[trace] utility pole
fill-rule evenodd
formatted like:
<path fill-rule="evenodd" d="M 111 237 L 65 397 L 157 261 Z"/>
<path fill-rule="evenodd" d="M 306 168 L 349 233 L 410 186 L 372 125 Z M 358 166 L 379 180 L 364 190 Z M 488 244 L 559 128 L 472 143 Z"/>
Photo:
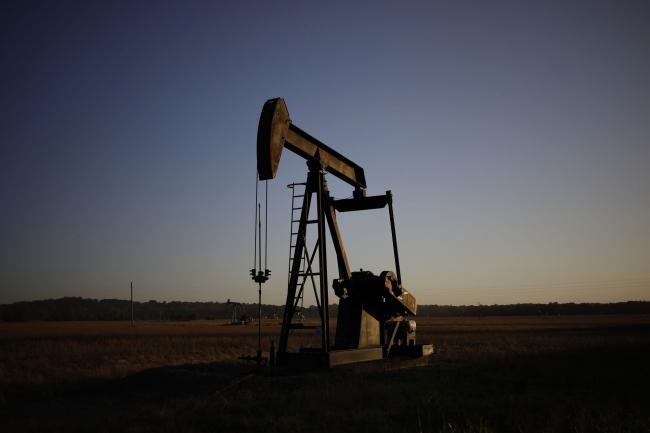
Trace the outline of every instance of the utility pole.
<path fill-rule="evenodd" d="M 133 299 L 133 283 L 131 280 L 130 285 L 131 303 L 131 326 L 134 327 L 134 318 Z"/>

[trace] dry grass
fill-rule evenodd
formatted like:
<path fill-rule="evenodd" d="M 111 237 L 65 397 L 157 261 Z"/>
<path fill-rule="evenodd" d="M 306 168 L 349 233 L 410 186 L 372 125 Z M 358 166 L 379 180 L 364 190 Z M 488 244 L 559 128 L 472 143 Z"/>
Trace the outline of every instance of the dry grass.
<path fill-rule="evenodd" d="M 257 326 L 230 326 L 224 322 L 206 321 L 172 322 L 142 321 L 132 327 L 130 322 L 52 322 L 0 323 L 0 387 L 7 384 L 41 384 L 117 378 L 149 368 L 183 364 L 218 362 L 236 362 L 240 355 L 253 355 L 257 347 Z M 635 334 L 623 336 L 619 333 L 608 333 L 601 330 L 650 324 L 650 316 L 546 316 L 542 317 L 422 318 L 418 320 L 418 340 L 436 345 L 439 360 L 476 360 L 491 356 L 545 352 L 574 348 L 590 347 L 604 343 L 618 344 L 643 337 Z M 291 342 L 293 347 L 319 343 L 313 330 L 295 331 Z M 277 322 L 265 322 L 263 326 L 263 348 L 268 349 L 271 340 L 279 336 L 280 326 Z"/>
<path fill-rule="evenodd" d="M 418 321 L 418 338 L 422 341 L 432 341 L 438 349 L 438 360 L 475 361 L 492 357 L 528 354 L 538 354 L 569 350 L 585 349 L 603 345 L 612 346 L 636 342 L 650 342 L 650 315 L 632 315 L 628 316 L 609 315 L 601 316 L 486 317 L 429 318 Z"/>
<path fill-rule="evenodd" d="M 149 368 L 182 364 L 217 362 L 235 362 L 240 355 L 253 355 L 257 347 L 257 328 L 250 326 L 233 326 L 211 321 L 173 322 L 153 322 L 137 322 L 133 328 L 129 322 L 52 322 L 6 323 L 0 324 L 0 386 L 4 384 L 41 384 L 82 381 L 90 379 L 111 379 L 121 377 Z M 266 345 L 279 331 L 279 324 L 267 323 L 262 337 Z"/>
<path fill-rule="evenodd" d="M 438 351 L 430 368 L 382 374 L 308 376 L 304 378 L 256 378 L 221 395 L 213 392 L 242 371 L 227 367 L 241 365 L 238 356 L 254 354 L 257 344 L 256 326 L 232 326 L 210 321 L 176 322 L 137 322 L 134 328 L 127 322 L 49 322 L 0 324 L 0 424 L 4 416 L 11 430 L 40 431 L 44 429 L 63 431 L 285 431 L 289 429 L 323 431 L 485 431 L 574 431 L 642 432 L 650 430 L 650 406 L 645 390 L 650 383 L 647 366 L 650 362 L 650 316 L 563 316 L 549 317 L 422 318 L 418 320 L 418 340 L 435 344 Z M 176 376 L 132 375 L 151 368 L 195 363 L 201 374 L 191 376 L 187 384 Z M 294 331 L 293 347 L 319 341 L 313 330 Z M 278 323 L 265 323 L 263 338 L 264 348 L 280 333 Z M 81 405 L 88 414 L 70 416 L 69 409 Z M 116 401 L 130 402 L 128 407 L 116 406 Z M 208 364 L 217 369 L 204 376 Z"/>

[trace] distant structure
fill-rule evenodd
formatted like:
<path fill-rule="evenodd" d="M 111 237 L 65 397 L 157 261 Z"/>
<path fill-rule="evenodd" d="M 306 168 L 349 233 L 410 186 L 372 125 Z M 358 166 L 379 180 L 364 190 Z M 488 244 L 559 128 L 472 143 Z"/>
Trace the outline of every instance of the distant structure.
<path fill-rule="evenodd" d="M 233 325 L 239 325 L 248 323 L 249 319 L 245 313 L 242 303 L 234 301 L 228 298 L 227 304 L 232 306 L 231 321 L 230 323 Z"/>
<path fill-rule="evenodd" d="M 131 315 L 131 326 L 134 327 L 134 317 L 133 298 L 133 283 L 131 280 L 130 285 L 130 291 Z"/>

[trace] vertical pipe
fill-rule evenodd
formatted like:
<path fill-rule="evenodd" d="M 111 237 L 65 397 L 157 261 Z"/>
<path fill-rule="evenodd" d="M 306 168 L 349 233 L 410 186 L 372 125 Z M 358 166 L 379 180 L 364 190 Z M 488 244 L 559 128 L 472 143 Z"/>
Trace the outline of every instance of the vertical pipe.
<path fill-rule="evenodd" d="M 265 182 L 265 226 L 264 233 L 265 231 L 264 250 L 264 263 L 265 275 L 268 268 L 267 262 L 268 242 L 268 179 Z"/>
<path fill-rule="evenodd" d="M 258 284 L 258 341 L 257 358 L 257 362 L 258 368 L 261 364 L 261 291 L 262 283 L 261 280 Z M 258 219 L 259 229 L 258 233 L 259 247 L 259 270 L 258 270 L 260 277 L 263 273 L 262 268 L 262 254 L 261 213 L 261 204 L 258 203 Z"/>
<path fill-rule="evenodd" d="M 130 284 L 131 306 L 131 325 L 133 328 L 134 324 L 134 318 L 133 299 L 133 284 L 131 280 Z"/>
<path fill-rule="evenodd" d="M 262 255 L 261 248 L 262 244 L 261 237 L 262 236 L 261 231 L 261 205 L 262 204 L 258 203 L 258 232 L 259 252 L 258 256 L 259 264 L 258 271 L 262 271 Z"/>
<path fill-rule="evenodd" d="M 257 244 L 258 240 L 257 239 L 258 217 L 258 184 L 259 184 L 257 171 L 256 173 L 255 201 L 256 201 L 254 212 L 255 217 L 254 218 L 254 253 L 253 268 L 251 272 L 252 276 L 254 277 L 256 273 L 257 259 Z"/>
<path fill-rule="evenodd" d="M 323 310 L 321 325 L 321 332 L 322 348 L 323 352 L 329 352 L 329 314 L 328 309 L 329 305 L 328 300 L 327 273 L 326 245 L 325 230 L 325 217 L 323 203 L 323 195 L 324 172 L 319 169 L 317 195 L 317 210 L 319 253 L 319 269 L 320 285 L 321 307 Z"/>
<path fill-rule="evenodd" d="M 399 288 L 402 284 L 398 252 L 395 227 L 393 210 L 392 199 L 392 194 L 390 190 L 385 192 L 388 198 L 388 203 L 390 220 L 393 246 L 395 263 L 398 286 Z"/>
<path fill-rule="evenodd" d="M 261 364 L 261 358 L 262 354 L 261 345 L 261 322 L 262 318 L 261 307 L 261 291 L 262 284 L 261 282 L 257 285 L 259 286 L 258 293 L 258 341 L 257 360 L 258 368 Z"/>

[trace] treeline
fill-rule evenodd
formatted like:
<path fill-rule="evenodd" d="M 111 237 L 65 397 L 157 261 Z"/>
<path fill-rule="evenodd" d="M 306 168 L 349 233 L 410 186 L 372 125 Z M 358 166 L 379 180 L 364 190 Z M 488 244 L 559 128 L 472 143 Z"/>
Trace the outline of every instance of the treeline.
<path fill-rule="evenodd" d="M 96 300 L 77 297 L 64 297 L 66 298 L 18 302 L 10 304 L 0 305 L 0 321 L 36 321 L 109 320 L 131 320 L 131 304 L 129 300 L 109 299 Z M 147 302 L 134 302 L 133 311 L 135 320 L 194 320 L 201 319 L 214 320 L 231 319 L 233 315 L 233 305 L 225 302 L 182 302 L 178 301 L 162 302 L 152 300 Z M 257 304 L 241 304 L 236 311 L 237 321 L 252 317 L 257 317 Z M 263 305 L 263 316 L 268 317 L 281 316 L 283 307 L 268 305 Z"/>
<path fill-rule="evenodd" d="M 462 316 L 502 316 L 577 315 L 622 314 L 650 314 L 650 302 L 642 301 L 630 301 L 614 303 L 559 303 L 555 302 L 544 304 L 529 303 L 501 305 L 474 305 L 462 306 L 440 305 L 423 305 L 418 307 L 418 316 L 431 317 Z"/>
<path fill-rule="evenodd" d="M 0 321 L 47 321 L 98 320 L 129 320 L 131 316 L 131 305 L 129 300 L 107 299 L 100 300 L 75 297 L 66 298 L 18 302 L 10 304 L 0 305 Z M 631 314 L 650 314 L 650 302 L 638 301 L 613 303 L 557 303 L 539 304 L 481 305 L 460 306 L 422 305 L 418 307 L 418 317 L 474 316 L 551 315 Z M 160 302 L 152 300 L 147 302 L 134 302 L 133 311 L 136 320 L 229 320 L 233 318 L 233 305 L 225 302 Z M 236 312 L 236 320 L 256 319 L 257 315 L 257 304 L 240 304 Z M 284 306 L 270 305 L 262 305 L 262 314 L 264 318 L 281 320 Z M 318 309 L 314 306 L 301 310 L 304 317 L 309 319 L 318 318 Z M 330 317 L 336 317 L 337 305 L 330 305 Z"/>

